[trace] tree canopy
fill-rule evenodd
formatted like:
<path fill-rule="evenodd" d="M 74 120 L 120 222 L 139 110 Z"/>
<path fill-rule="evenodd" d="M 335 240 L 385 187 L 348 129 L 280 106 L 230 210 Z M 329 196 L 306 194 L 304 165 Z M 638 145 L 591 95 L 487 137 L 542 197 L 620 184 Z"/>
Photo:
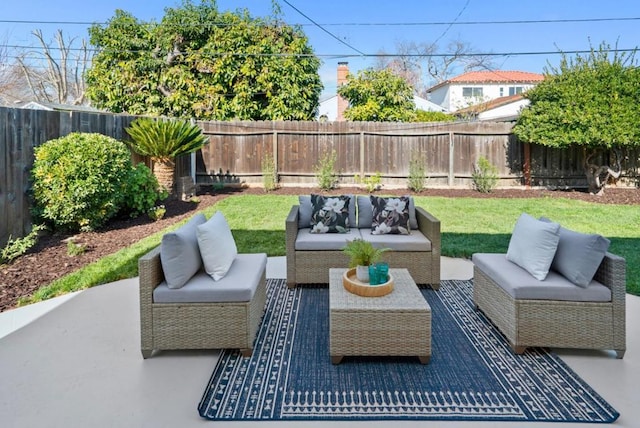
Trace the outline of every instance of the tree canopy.
<path fill-rule="evenodd" d="M 573 59 L 563 55 L 558 68 L 546 68 L 545 73 L 545 80 L 527 92 L 526 96 L 530 101 L 530 105 L 524 109 L 514 129 L 515 135 L 521 140 L 558 148 L 579 145 L 591 149 L 608 149 L 624 146 L 640 145 L 640 71 L 636 65 L 633 56 L 622 53 L 609 54 L 610 49 L 609 45 L 601 45 L 599 50 L 592 49 L 588 55 L 582 56 L 578 55 Z"/>
<path fill-rule="evenodd" d="M 358 72 L 356 76 L 349 74 L 347 83 L 338 88 L 338 93 L 349 102 L 349 106 L 344 113 L 345 118 L 356 121 L 411 121 L 415 119 L 415 105 L 413 101 L 413 89 L 403 78 L 396 75 L 389 69 L 378 70 L 366 69 Z"/>
<path fill-rule="evenodd" d="M 127 12 L 120 10 L 104 25 L 93 25 L 90 29 L 90 41 L 98 50 L 87 73 L 87 94 L 95 106 L 115 112 L 190 117 L 207 120 L 306 120 L 314 118 L 322 85 L 318 72 L 320 64 L 301 29 L 284 24 L 276 18 L 252 18 L 246 10 L 231 12 L 218 12 L 215 0 L 203 0 L 195 6 L 191 0 L 185 0 L 179 8 L 165 8 L 165 15 L 160 23 L 140 21 Z"/>
<path fill-rule="evenodd" d="M 513 131 L 520 140 L 556 148 L 564 148 L 577 145 L 583 147 L 585 172 L 591 193 L 601 193 L 610 178 L 617 179 L 622 172 L 621 161 L 623 148 L 640 145 L 640 71 L 634 59 L 635 52 L 629 55 L 611 49 L 609 45 L 602 43 L 597 51 L 592 48 L 589 54 L 572 58 L 563 55 L 559 67 L 545 69 L 545 80 L 527 92 L 526 96 L 531 104 L 523 110 Z M 600 155 L 602 165 L 597 165 L 596 155 Z M 607 164 L 615 161 L 616 169 Z"/>

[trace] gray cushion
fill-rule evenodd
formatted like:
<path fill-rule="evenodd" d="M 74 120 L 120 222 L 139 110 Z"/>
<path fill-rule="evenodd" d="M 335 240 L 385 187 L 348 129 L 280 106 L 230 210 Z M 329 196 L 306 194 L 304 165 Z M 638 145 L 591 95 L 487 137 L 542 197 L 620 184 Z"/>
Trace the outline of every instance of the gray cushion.
<path fill-rule="evenodd" d="M 544 280 L 548 274 L 552 262 L 555 255 L 559 240 L 559 231 L 560 225 L 556 223 L 549 223 L 540 221 L 523 212 L 520 216 L 514 228 L 509 244 L 506 258 L 529 272 L 533 277 L 539 280 Z"/>
<path fill-rule="evenodd" d="M 373 211 L 370 196 L 357 195 L 358 217 L 358 228 L 371 228 L 373 215 Z M 414 199 L 411 195 L 409 198 L 409 227 L 414 230 L 418 229 L 417 218 L 415 212 L 415 204 Z"/>
<path fill-rule="evenodd" d="M 236 244 L 228 224 L 223 214 L 219 210 L 205 223 L 197 226 L 197 239 L 205 270 L 216 282 L 225 276 L 229 270 L 237 254 L 238 254 Z"/>
<path fill-rule="evenodd" d="M 298 228 L 309 228 L 310 226 L 312 212 L 311 195 L 301 195 L 298 197 L 299 201 L 298 224 Z M 347 195 L 350 197 L 349 208 L 349 223 L 351 227 L 356 227 L 356 201 L 354 195 Z"/>
<path fill-rule="evenodd" d="M 314 234 L 310 233 L 311 229 L 309 228 L 298 229 L 298 232 L 295 244 L 295 250 L 300 251 L 307 251 L 311 250 L 315 251 L 326 250 L 339 250 L 343 249 L 347 241 L 362 237 L 360 230 L 355 228 L 350 229 L 350 231 L 346 233 L 334 234 L 336 233 Z"/>
<path fill-rule="evenodd" d="M 555 270 L 563 275 L 572 282 L 578 286 L 585 287 L 590 283 L 602 261 L 610 245 L 610 241 L 606 238 L 600 235 L 594 234 L 585 234 L 560 227 L 559 234 L 559 241 L 557 250 L 550 269 Z M 546 217 L 539 220 L 550 222 Z"/>
<path fill-rule="evenodd" d="M 247 302 L 252 299 L 259 283 L 266 268 L 267 260 L 267 255 L 263 253 L 238 254 L 229 272 L 220 281 L 215 281 L 205 272 L 201 270 L 183 287 L 179 289 L 169 289 L 164 281 L 154 289 L 153 298 L 155 303 L 201 303 L 224 302 Z"/>
<path fill-rule="evenodd" d="M 363 239 L 371 242 L 376 248 L 389 248 L 394 251 L 404 252 L 402 251 L 421 252 L 427 252 L 431 251 L 432 245 L 430 240 L 418 230 L 412 231 L 410 235 L 389 234 L 375 235 L 371 233 L 370 229 L 362 229 L 361 232 Z"/>
<path fill-rule="evenodd" d="M 611 302 L 611 292 L 609 288 L 593 279 L 585 288 L 578 287 L 562 275 L 551 270 L 544 281 L 540 281 L 534 278 L 525 270 L 507 260 L 504 254 L 477 253 L 472 256 L 473 263 L 482 271 L 490 277 L 514 299 L 551 300 L 585 302 Z"/>
<path fill-rule="evenodd" d="M 188 222 L 175 231 L 164 234 L 161 241 L 160 260 L 168 287 L 175 289 L 182 287 L 202 266 L 202 261 L 197 240 L 197 226 L 206 222 L 206 218 L 202 213 L 198 213 L 191 218 Z"/>

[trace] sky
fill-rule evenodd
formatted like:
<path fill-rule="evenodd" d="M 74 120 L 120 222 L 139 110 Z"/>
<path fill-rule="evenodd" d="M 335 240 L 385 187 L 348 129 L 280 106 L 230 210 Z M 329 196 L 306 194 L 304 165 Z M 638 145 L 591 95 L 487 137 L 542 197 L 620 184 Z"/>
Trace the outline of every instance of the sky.
<path fill-rule="evenodd" d="M 351 73 L 376 65 L 376 58 L 371 56 L 383 51 L 389 54 L 397 53 L 398 43 L 438 43 L 440 53 L 448 53 L 447 46 L 453 39 L 467 42 L 477 53 L 492 53 L 495 70 L 518 70 L 541 73 L 547 65 L 556 66 L 560 59 L 559 51 L 582 51 L 605 42 L 622 49 L 632 49 L 640 46 L 640 0 L 611 0 L 607 2 L 594 0 L 407 0 L 400 1 L 378 0 L 330 0 L 320 1 L 298 0 L 278 0 L 284 20 L 290 24 L 300 24 L 315 52 L 322 60 L 320 75 L 325 87 L 322 98 L 336 93 L 336 70 L 338 62 L 348 62 Z M 41 29 L 46 39 L 52 39 L 56 30 L 62 29 L 66 36 L 88 39 L 87 28 L 86 22 L 104 22 L 113 16 L 116 9 L 123 9 L 143 21 L 160 21 L 166 7 L 180 6 L 180 0 L 23 0 L 3 2 L 0 14 L 0 45 L 35 46 L 36 42 L 31 33 L 34 29 Z M 218 10 L 248 9 L 253 17 L 271 16 L 273 0 L 230 1 L 217 0 Z"/>

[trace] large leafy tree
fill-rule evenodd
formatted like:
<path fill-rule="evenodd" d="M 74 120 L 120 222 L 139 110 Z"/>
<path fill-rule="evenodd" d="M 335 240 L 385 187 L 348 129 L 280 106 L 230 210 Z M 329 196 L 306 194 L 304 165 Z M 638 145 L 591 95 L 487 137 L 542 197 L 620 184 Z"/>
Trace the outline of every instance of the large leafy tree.
<path fill-rule="evenodd" d="M 379 70 L 367 69 L 359 71 L 356 75 L 349 75 L 347 83 L 338 88 L 338 93 L 349 102 L 349 106 L 344 113 L 345 118 L 356 121 L 411 121 L 415 119 L 415 105 L 413 101 L 413 90 L 406 80 L 387 69 Z"/>
<path fill-rule="evenodd" d="M 592 48 L 589 54 L 572 58 L 563 55 L 558 68 L 545 68 L 545 80 L 525 94 L 531 104 L 524 109 L 513 131 L 520 140 L 556 148 L 564 148 L 577 145 L 583 148 L 585 172 L 591 193 L 601 194 L 609 178 L 618 178 L 621 173 L 621 160 L 623 148 L 640 145 L 640 73 L 633 54 L 627 55 L 611 49 L 609 45 L 601 44 L 598 50 Z"/>
<path fill-rule="evenodd" d="M 275 18 L 252 18 L 246 10 L 231 12 L 218 12 L 215 0 L 203 0 L 198 4 L 185 0 L 179 8 L 167 8 L 161 23 L 143 22 L 119 9 L 105 25 L 93 25 L 90 29 L 91 43 L 99 49 L 87 74 L 88 87 L 87 94 L 96 106 L 115 112 L 191 117 L 207 120 L 305 120 L 314 118 L 322 86 L 318 72 L 320 63 L 300 28 L 288 26 Z"/>

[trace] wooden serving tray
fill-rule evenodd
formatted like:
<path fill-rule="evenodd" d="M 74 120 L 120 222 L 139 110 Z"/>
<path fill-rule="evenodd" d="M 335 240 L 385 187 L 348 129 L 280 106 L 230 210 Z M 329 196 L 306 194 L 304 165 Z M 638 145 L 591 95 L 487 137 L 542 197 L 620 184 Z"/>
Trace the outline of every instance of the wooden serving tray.
<path fill-rule="evenodd" d="M 378 297 L 386 295 L 393 291 L 394 285 L 393 277 L 389 273 L 389 278 L 387 282 L 379 285 L 372 285 L 359 281 L 356 276 L 356 269 L 353 268 L 346 271 L 343 275 L 343 285 L 346 290 L 354 294 L 365 297 Z"/>

